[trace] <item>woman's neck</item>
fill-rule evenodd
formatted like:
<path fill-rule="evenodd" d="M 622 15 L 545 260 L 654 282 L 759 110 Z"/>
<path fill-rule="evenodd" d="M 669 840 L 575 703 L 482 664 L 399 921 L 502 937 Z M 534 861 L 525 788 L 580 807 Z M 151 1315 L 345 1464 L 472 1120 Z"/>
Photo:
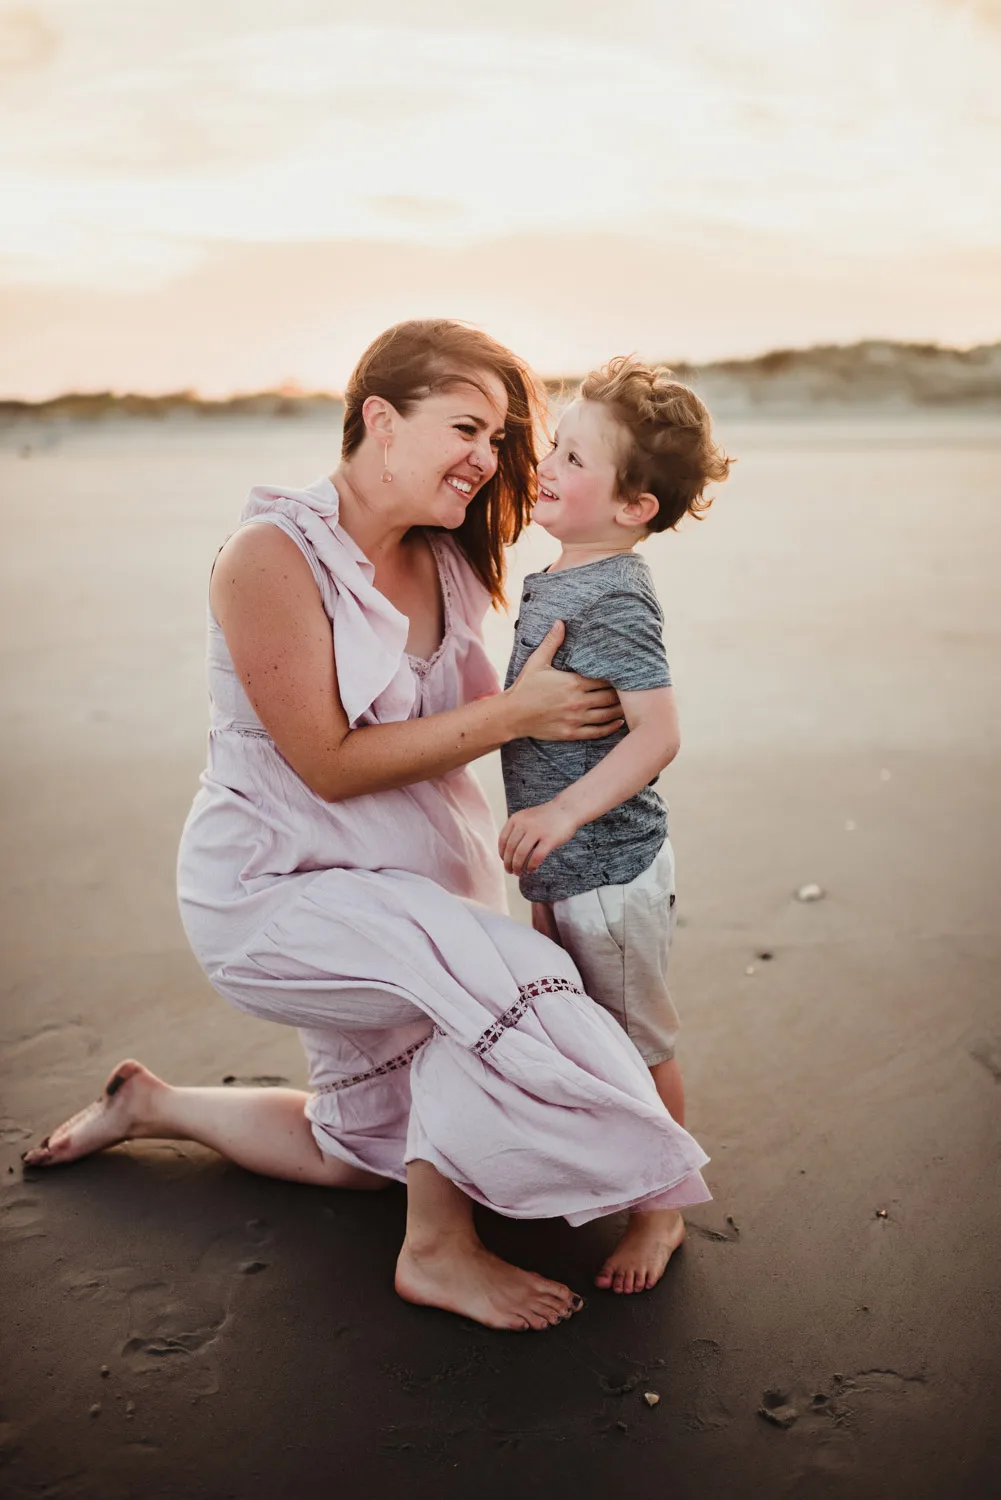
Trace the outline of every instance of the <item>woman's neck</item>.
<path fill-rule="evenodd" d="M 359 473 L 355 464 L 341 463 L 330 477 L 339 497 L 339 523 L 367 558 L 376 566 L 394 558 L 414 524 L 412 520 L 402 515 L 395 495 L 388 493 L 390 487 L 382 485 L 380 477 Z"/>

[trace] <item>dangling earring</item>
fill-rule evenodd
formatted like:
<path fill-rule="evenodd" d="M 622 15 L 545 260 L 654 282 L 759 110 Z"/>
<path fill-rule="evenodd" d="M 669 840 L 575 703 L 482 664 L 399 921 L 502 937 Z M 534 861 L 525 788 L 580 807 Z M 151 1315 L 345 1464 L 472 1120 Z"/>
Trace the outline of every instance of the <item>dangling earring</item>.
<path fill-rule="evenodd" d="M 384 450 L 384 469 L 381 476 L 382 482 L 387 484 L 393 482 L 393 475 L 389 468 L 389 443 L 387 440 Z"/>

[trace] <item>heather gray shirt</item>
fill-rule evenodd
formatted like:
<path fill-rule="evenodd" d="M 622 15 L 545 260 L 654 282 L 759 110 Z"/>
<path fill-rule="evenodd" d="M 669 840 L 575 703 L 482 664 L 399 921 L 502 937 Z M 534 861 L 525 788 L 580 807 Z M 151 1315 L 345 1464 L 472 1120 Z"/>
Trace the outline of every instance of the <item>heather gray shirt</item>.
<path fill-rule="evenodd" d="M 623 692 L 668 687 L 672 681 L 662 640 L 663 617 L 648 565 L 634 553 L 626 553 L 564 571 L 530 574 L 525 580 L 505 686 L 510 686 L 554 622 L 563 619 L 567 637 L 554 658 L 555 667 L 604 680 Z M 579 830 L 570 842 L 553 851 L 537 870 L 520 878 L 521 893 L 529 900 L 555 901 L 603 886 L 629 883 L 651 864 L 667 835 L 667 808 L 651 784 L 631 798 Z M 553 742 L 524 738 L 503 746 L 501 753 L 508 808 L 511 813 L 547 802 L 595 767 L 628 733 L 626 727 L 605 739 Z"/>

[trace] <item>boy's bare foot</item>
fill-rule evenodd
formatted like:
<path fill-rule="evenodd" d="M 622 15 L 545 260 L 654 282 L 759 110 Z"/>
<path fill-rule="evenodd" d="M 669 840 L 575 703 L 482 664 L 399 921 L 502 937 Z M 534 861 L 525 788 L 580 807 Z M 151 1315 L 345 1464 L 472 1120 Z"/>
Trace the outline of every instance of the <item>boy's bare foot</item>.
<path fill-rule="evenodd" d="M 395 1284 L 398 1295 L 418 1305 L 432 1306 L 466 1316 L 490 1328 L 520 1331 L 545 1329 L 573 1316 L 585 1303 L 565 1286 L 516 1267 L 491 1254 L 477 1239 L 445 1237 L 430 1246 L 417 1246 L 405 1239 L 398 1261 Z"/>
<path fill-rule="evenodd" d="M 141 1064 L 133 1060 L 126 1060 L 118 1065 L 110 1077 L 100 1098 L 59 1126 L 37 1146 L 24 1154 L 25 1166 L 44 1167 L 69 1163 L 81 1157 L 120 1143 L 140 1133 L 152 1113 L 151 1106 L 154 1095 L 167 1087 Z"/>
<path fill-rule="evenodd" d="M 685 1240 L 685 1227 L 681 1213 L 675 1210 L 661 1210 L 647 1213 L 632 1212 L 624 1235 L 596 1277 L 596 1286 L 619 1293 L 632 1293 L 650 1289 L 660 1280 L 672 1255 Z"/>

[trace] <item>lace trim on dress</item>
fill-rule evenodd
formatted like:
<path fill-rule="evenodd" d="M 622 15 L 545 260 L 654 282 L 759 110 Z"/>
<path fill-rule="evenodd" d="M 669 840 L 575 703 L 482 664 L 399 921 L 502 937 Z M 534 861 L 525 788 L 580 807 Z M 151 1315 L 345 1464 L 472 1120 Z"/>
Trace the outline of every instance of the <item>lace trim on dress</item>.
<path fill-rule="evenodd" d="M 571 993 L 582 995 L 582 991 L 567 980 L 558 976 L 546 976 L 520 988 L 518 1000 L 482 1033 L 472 1048 L 475 1054 L 482 1057 L 488 1053 L 507 1029 L 516 1025 L 540 995 L 558 993 Z"/>
<path fill-rule="evenodd" d="M 336 1092 L 344 1089 L 408 1067 L 416 1053 L 424 1047 L 430 1039 L 430 1035 L 422 1038 L 391 1059 L 365 1072 L 352 1075 L 323 1086 L 315 1091 L 319 1094 Z"/>
<path fill-rule="evenodd" d="M 560 976 L 546 976 L 520 988 L 518 999 L 482 1033 L 470 1050 L 481 1058 L 489 1052 L 507 1029 L 516 1025 L 538 997 L 544 994 L 567 993 L 582 995 L 582 990 Z M 315 1092 L 319 1094 L 337 1092 L 408 1067 L 417 1053 L 434 1037 L 446 1035 L 436 1024 L 429 1035 L 420 1039 L 391 1059 L 362 1073 L 355 1074 L 320 1087 Z"/>
<path fill-rule="evenodd" d="M 448 572 L 440 550 L 440 546 L 433 533 L 425 532 L 436 565 L 442 594 L 444 626 L 442 639 L 440 645 L 430 657 L 425 658 L 405 652 L 407 662 L 418 678 L 426 676 L 441 657 L 451 637 L 453 630 L 453 598 Z"/>

